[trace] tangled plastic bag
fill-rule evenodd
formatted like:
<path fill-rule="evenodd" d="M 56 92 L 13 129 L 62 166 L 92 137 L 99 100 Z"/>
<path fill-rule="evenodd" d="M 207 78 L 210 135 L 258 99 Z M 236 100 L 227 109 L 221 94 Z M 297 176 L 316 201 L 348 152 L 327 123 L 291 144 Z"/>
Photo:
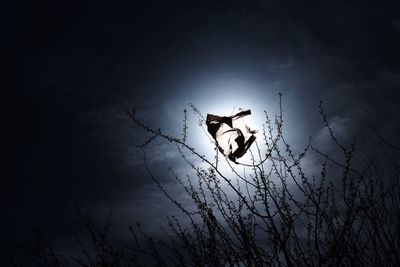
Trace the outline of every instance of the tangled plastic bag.
<path fill-rule="evenodd" d="M 242 157 L 247 151 L 256 138 L 254 135 L 255 131 L 250 129 L 244 122 L 243 117 L 251 114 L 251 110 L 243 110 L 236 114 L 228 117 L 226 116 L 219 116 L 211 114 L 207 114 L 206 124 L 208 131 L 216 141 L 219 150 L 232 161 L 236 163 L 236 159 Z"/>

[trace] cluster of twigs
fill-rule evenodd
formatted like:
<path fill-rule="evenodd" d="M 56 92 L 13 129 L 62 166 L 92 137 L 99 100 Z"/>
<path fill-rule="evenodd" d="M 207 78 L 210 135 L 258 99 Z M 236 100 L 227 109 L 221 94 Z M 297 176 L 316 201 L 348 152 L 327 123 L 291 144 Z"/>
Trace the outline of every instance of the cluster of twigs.
<path fill-rule="evenodd" d="M 98 227 L 94 219 L 87 213 L 83 212 L 79 205 L 75 204 L 75 208 L 79 219 L 73 223 L 69 223 L 61 217 L 57 217 L 64 229 L 68 231 L 69 235 L 76 243 L 73 250 L 67 253 L 58 252 L 50 243 L 39 229 L 33 230 L 34 237 L 31 241 L 27 241 L 20 246 L 27 252 L 32 255 L 34 260 L 41 264 L 41 266 L 57 266 L 61 267 L 74 266 L 83 266 L 87 267 L 102 266 L 131 266 L 135 261 L 132 255 L 125 255 L 123 247 L 112 242 L 111 229 L 112 224 L 111 221 L 112 213 L 111 211 L 103 227 Z M 82 226 L 86 231 L 86 235 L 76 229 L 77 225 Z"/>
<path fill-rule="evenodd" d="M 188 176 L 185 180 L 172 172 L 173 176 L 194 203 L 191 211 L 182 205 L 166 191 L 147 166 L 149 174 L 167 198 L 171 200 L 187 217 L 189 224 L 183 225 L 181 221 L 175 218 L 170 218 L 168 235 L 171 242 L 163 244 L 170 249 L 174 256 L 163 261 L 164 264 L 204 266 L 238 265 L 251 266 L 295 266 L 299 265 L 316 266 L 326 265 L 333 266 L 372 266 L 384 263 L 400 265 L 400 255 L 399 166 L 394 155 L 386 150 L 394 148 L 381 138 L 379 152 L 384 152 L 367 159 L 362 169 L 355 169 L 353 162 L 356 148 L 355 141 L 347 148 L 341 144 L 330 125 L 321 103 L 319 107 L 323 121 L 333 143 L 341 155 L 330 156 L 312 145 L 311 137 L 303 152 L 296 154 L 284 137 L 282 107 L 279 114 L 272 120 L 265 111 L 266 124 L 263 130 L 264 150 L 257 143 L 256 151 L 251 153 L 252 163 L 242 165 L 249 170 L 248 174 L 241 174 L 228 163 L 230 167 L 229 173 L 224 173 L 217 165 L 198 153 L 195 149 L 166 135 L 160 134 L 158 136 L 175 143 L 181 156 L 193 170 L 195 177 Z M 319 157 L 321 163 L 319 172 L 304 170 L 303 161 L 309 153 Z M 193 154 L 205 164 L 199 165 L 189 160 L 186 153 Z M 129 114 L 133 121 L 140 126 L 140 121 L 133 112 Z M 199 114 L 198 108 L 192 107 L 195 113 Z"/>
<path fill-rule="evenodd" d="M 338 152 L 330 155 L 313 146 L 311 138 L 301 153 L 295 153 L 285 138 L 283 127 L 284 122 L 280 100 L 280 113 L 273 118 L 265 111 L 265 125 L 262 130 L 263 144 L 256 143 L 255 148 L 250 153 L 250 163 L 240 165 L 245 171 L 241 172 L 226 159 L 225 164 L 228 168 L 222 168 L 216 153 L 215 160 L 209 159 L 188 144 L 187 110 L 184 111 L 182 138 L 177 138 L 166 134 L 159 129 L 155 130 L 142 122 L 137 116 L 135 110 L 129 111 L 128 115 L 136 125 L 151 135 L 140 147 L 145 152 L 155 138 L 160 138 L 175 145 L 181 157 L 191 170 L 186 177 L 179 177 L 171 167 L 170 173 L 191 201 L 193 206 L 184 205 L 168 191 L 152 172 L 145 154 L 145 166 L 150 176 L 161 191 L 181 212 L 183 216 L 168 216 L 168 228 L 163 229 L 166 239 L 158 241 L 147 235 L 139 224 L 129 228 L 133 236 L 134 244 L 123 244 L 117 249 L 109 239 L 109 227 L 98 230 L 90 217 L 78 210 L 79 216 L 89 232 L 93 251 L 87 251 L 85 242 L 76 237 L 83 253 L 73 261 L 83 266 L 136 266 L 143 264 L 162 266 L 374 266 L 385 264 L 389 266 L 400 266 L 400 194 L 399 175 L 400 167 L 394 153 L 399 150 L 377 134 L 378 149 L 372 158 L 368 156 L 362 168 L 355 169 L 355 141 L 347 148 L 339 142 L 320 103 L 320 111 L 324 123 Z M 37 244 L 25 247 L 49 266 L 71 266 L 64 256 L 55 254 L 39 234 Z M 318 171 L 305 169 L 304 163 L 308 155 L 319 159 Z M 189 105 L 198 117 L 201 128 L 204 118 L 194 105 Z"/>

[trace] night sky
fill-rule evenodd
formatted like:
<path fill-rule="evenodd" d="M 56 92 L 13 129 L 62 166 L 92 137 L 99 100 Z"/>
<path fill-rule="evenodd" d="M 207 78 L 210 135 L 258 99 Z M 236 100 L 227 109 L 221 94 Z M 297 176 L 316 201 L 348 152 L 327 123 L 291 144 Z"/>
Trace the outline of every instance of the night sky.
<path fill-rule="evenodd" d="M 16 52 L 11 64 L 15 87 L 2 90 L 2 148 L 1 225 L 1 244 L 14 252 L 14 245 L 31 237 L 32 228 L 38 227 L 57 245 L 64 232 L 53 216 L 60 215 L 71 221 L 75 216 L 73 202 L 81 203 L 100 222 L 113 209 L 116 234 L 123 236 L 129 223 L 145 222 L 151 232 L 165 225 L 168 204 L 145 172 L 142 151 L 135 147 L 149 136 L 134 125 L 126 115 L 126 111 L 135 105 L 138 117 L 155 128 L 161 127 L 165 132 L 179 136 L 182 126 L 183 109 L 188 108 L 191 142 L 211 151 L 213 146 L 207 147 L 207 138 L 196 126 L 198 121 L 187 104 L 194 103 L 203 113 L 222 112 L 229 114 L 240 107 L 252 109 L 255 128 L 262 123 L 263 109 L 273 113 L 277 111 L 278 93 L 282 92 L 288 135 L 295 147 L 302 147 L 310 135 L 322 145 L 327 137 L 322 131 L 323 125 L 318 113 L 318 103 L 322 100 L 332 124 L 344 142 L 357 135 L 360 144 L 369 144 L 373 141 L 372 126 L 396 145 L 400 144 L 396 136 L 400 129 L 400 5 L 398 1 L 305 1 L 263 1 L 125 1 L 40 1 L 16 6 L 15 17 L 2 23 L 14 29 L 12 50 Z M 175 187 L 165 171 L 170 166 L 180 168 L 179 157 L 167 147 L 157 140 L 146 152 L 159 179 Z"/>

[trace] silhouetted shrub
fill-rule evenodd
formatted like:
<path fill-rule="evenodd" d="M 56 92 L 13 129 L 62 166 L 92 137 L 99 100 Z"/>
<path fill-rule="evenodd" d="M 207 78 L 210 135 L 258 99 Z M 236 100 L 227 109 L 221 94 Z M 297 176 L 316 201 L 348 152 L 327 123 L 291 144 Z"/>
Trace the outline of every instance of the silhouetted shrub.
<path fill-rule="evenodd" d="M 153 129 L 141 121 L 134 110 L 128 112 L 129 116 L 138 127 L 151 134 L 147 141 L 139 146 L 144 152 L 156 137 L 174 144 L 182 159 L 191 169 L 192 174 L 182 178 L 171 169 L 171 174 L 192 202 L 191 206 L 184 205 L 171 195 L 153 173 L 146 158 L 145 166 L 150 176 L 161 191 L 181 212 L 184 217 L 168 217 L 168 230 L 164 230 L 168 240 L 158 241 L 147 235 L 139 224 L 130 227 L 133 237 L 132 244 L 114 245 L 108 239 L 110 231 L 109 223 L 102 229 L 97 228 L 92 219 L 77 208 L 78 214 L 90 234 L 91 250 L 87 249 L 85 244 L 76 236 L 82 254 L 70 259 L 55 253 L 39 233 L 35 244 L 25 245 L 26 249 L 51 266 L 69 266 L 77 263 L 82 266 L 137 266 L 143 264 L 162 266 L 328 266 L 400 266 L 400 223 L 399 164 L 395 155 L 400 150 L 385 140 L 376 132 L 377 146 L 373 157 L 365 157 L 364 164 L 354 164 L 356 147 L 355 141 L 348 147 L 341 144 L 330 125 L 322 105 L 319 106 L 323 122 L 337 151 L 329 155 L 313 145 L 311 137 L 302 153 L 294 152 L 285 137 L 281 102 L 280 111 L 273 119 L 265 111 L 265 125 L 262 130 L 262 140 L 257 140 L 254 149 L 250 151 L 250 163 L 233 164 L 216 152 L 215 158 L 209 159 L 187 143 L 187 110 L 184 111 L 184 123 L 182 137 L 169 136 L 159 129 Z M 200 119 L 200 127 L 204 127 L 204 117 L 194 105 L 189 106 Z M 317 161 L 319 169 L 311 168 Z M 305 160 L 312 160 L 313 164 L 305 164 Z"/>

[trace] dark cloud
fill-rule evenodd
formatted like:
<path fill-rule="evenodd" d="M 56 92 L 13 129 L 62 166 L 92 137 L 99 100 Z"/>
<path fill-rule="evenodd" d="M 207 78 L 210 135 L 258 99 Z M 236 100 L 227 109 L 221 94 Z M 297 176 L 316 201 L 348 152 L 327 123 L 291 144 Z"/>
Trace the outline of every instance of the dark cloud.
<path fill-rule="evenodd" d="M 238 1 L 214 2 L 132 2 L 128 4 L 72 1 L 67 3 L 46 2 L 29 4 L 19 10 L 16 26 L 17 37 L 15 65 L 16 88 L 4 98 L 5 120 L 5 152 L 2 157 L 6 163 L 7 174 L 1 192 L 4 215 L 2 235 L 9 244 L 25 239 L 33 225 L 39 225 L 48 230 L 55 239 L 59 236 L 50 216 L 58 213 L 71 217 L 73 200 L 85 203 L 99 218 L 106 209 L 122 210 L 116 219 L 120 224 L 143 220 L 162 213 L 165 202 L 144 171 L 141 151 L 134 147 L 146 140 L 146 134 L 132 125 L 124 112 L 133 106 L 137 108 L 139 117 L 156 128 L 161 127 L 170 133 L 179 134 L 182 109 L 192 102 L 202 108 L 212 107 L 215 88 L 222 87 L 219 98 L 226 92 L 250 90 L 260 109 L 276 110 L 277 92 L 282 91 L 290 138 L 300 148 L 311 134 L 318 140 L 325 140 L 317 105 L 322 99 L 336 131 L 345 141 L 355 134 L 365 143 L 372 138 L 370 126 L 374 126 L 391 139 L 399 129 L 398 109 L 400 78 L 399 52 L 400 42 L 398 4 L 390 1 L 350 1 L 340 2 L 259 1 L 251 4 Z M 165 173 L 169 166 L 182 167 L 169 147 L 156 142 L 147 155 L 157 164 L 155 170 L 174 192 L 174 185 Z M 151 227 L 164 221 L 160 214 Z"/>

